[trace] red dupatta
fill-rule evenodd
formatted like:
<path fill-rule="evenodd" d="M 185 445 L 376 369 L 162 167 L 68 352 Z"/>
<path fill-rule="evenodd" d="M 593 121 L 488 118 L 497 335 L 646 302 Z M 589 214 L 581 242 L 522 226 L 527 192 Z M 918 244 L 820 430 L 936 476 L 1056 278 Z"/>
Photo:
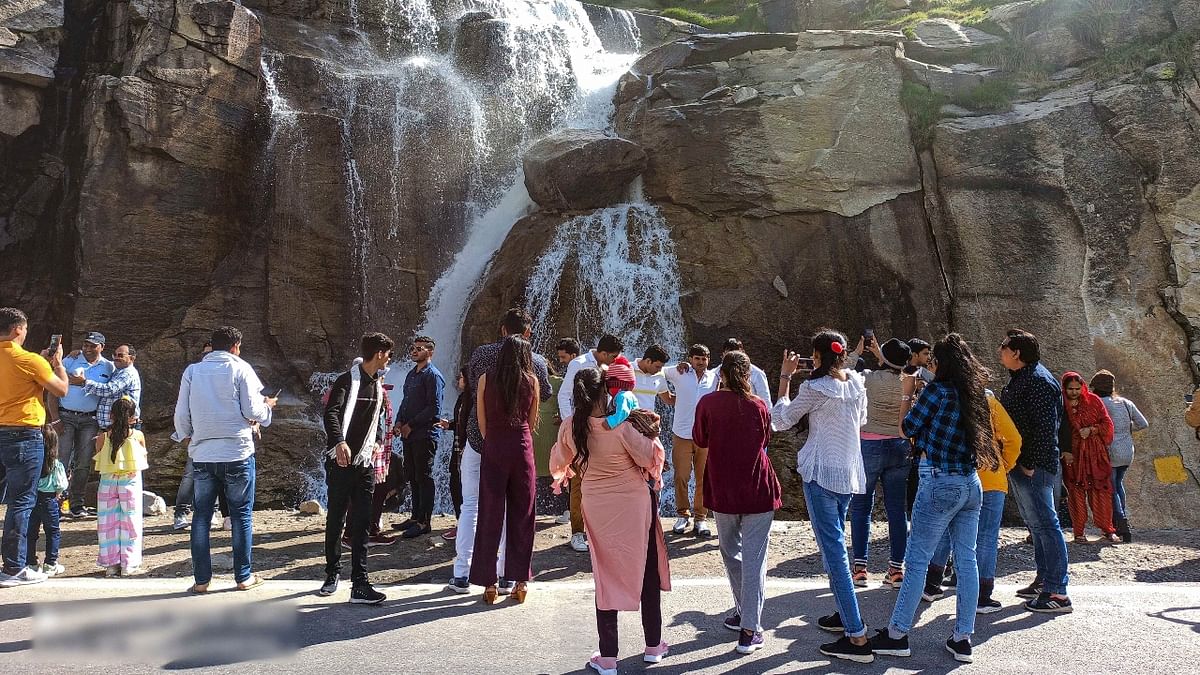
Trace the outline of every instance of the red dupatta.
<path fill-rule="evenodd" d="M 1080 374 L 1073 372 L 1066 372 L 1062 379 L 1064 407 L 1071 428 L 1073 464 L 1064 466 L 1064 474 L 1070 486 L 1111 493 L 1111 475 L 1112 469 L 1107 448 L 1113 441 L 1114 427 L 1103 401 L 1091 392 Z M 1081 384 L 1081 395 L 1077 405 L 1073 409 L 1066 395 L 1066 384 L 1073 381 Z M 1086 439 L 1081 436 L 1080 429 L 1091 427 L 1092 431 Z"/>

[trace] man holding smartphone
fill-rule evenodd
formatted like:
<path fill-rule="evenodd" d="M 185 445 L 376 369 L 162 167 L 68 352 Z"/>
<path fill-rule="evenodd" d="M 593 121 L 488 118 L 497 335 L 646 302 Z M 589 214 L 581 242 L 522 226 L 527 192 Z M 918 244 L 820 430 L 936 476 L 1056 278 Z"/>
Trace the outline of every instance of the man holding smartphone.
<path fill-rule="evenodd" d="M 59 428 L 59 454 L 64 464 L 70 471 L 69 486 L 70 516 L 77 517 L 88 515 L 84 505 L 84 492 L 92 467 L 94 440 L 100 430 L 97 415 L 100 399 L 99 394 L 86 392 L 81 384 L 71 384 L 67 395 L 57 400 Z M 80 352 L 63 359 L 67 374 L 100 383 L 108 384 L 115 370 L 113 363 L 104 357 L 105 336 L 97 331 L 91 331 L 85 334 Z"/>
<path fill-rule="evenodd" d="M 48 575 L 26 568 L 26 540 L 30 515 L 34 506 L 45 453 L 42 427 L 46 420 L 46 411 L 42 401 L 45 390 L 58 397 L 66 396 L 68 389 L 66 371 L 62 363 L 62 348 L 60 343 L 38 355 L 22 349 L 28 333 L 28 318 L 19 309 L 0 307 L 0 461 L 6 476 L 6 511 L 0 549 L 2 568 L 0 572 L 0 588 L 44 582 Z"/>

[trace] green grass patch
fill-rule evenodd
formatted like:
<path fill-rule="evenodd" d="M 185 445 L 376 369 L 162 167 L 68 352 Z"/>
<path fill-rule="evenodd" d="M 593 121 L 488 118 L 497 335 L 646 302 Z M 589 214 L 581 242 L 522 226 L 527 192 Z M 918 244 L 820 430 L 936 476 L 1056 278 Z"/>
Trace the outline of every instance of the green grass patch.
<path fill-rule="evenodd" d="M 908 114 L 910 129 L 915 146 L 919 149 L 925 149 L 931 146 L 934 138 L 935 128 L 941 117 L 941 108 L 947 101 L 946 97 L 936 93 L 921 85 L 907 81 L 902 84 L 900 96 L 900 102 Z"/>
<path fill-rule="evenodd" d="M 955 104 L 972 110 L 988 112 L 1001 112 L 1010 110 L 1018 91 L 1017 85 L 1010 80 L 999 78 L 994 78 L 986 80 L 978 86 L 967 92 L 953 96 L 951 101 Z"/>
<path fill-rule="evenodd" d="M 989 32 L 1002 33 L 997 27 L 988 25 L 987 12 L 992 8 L 1015 0 L 913 0 L 911 4 L 912 11 L 895 17 L 890 16 L 896 11 L 888 7 L 885 0 L 875 0 L 860 18 L 864 26 L 896 29 L 905 31 L 921 21 L 934 18 L 946 18 L 961 24 L 973 26 Z"/>
<path fill-rule="evenodd" d="M 1194 72 L 1197 65 L 1194 60 L 1192 47 L 1200 37 L 1200 33 L 1179 31 L 1159 42 L 1137 41 L 1126 45 L 1107 48 L 1102 55 L 1088 67 L 1089 72 L 1100 79 L 1107 79 L 1140 72 L 1151 65 L 1171 61 L 1176 64 L 1175 77 Z"/>

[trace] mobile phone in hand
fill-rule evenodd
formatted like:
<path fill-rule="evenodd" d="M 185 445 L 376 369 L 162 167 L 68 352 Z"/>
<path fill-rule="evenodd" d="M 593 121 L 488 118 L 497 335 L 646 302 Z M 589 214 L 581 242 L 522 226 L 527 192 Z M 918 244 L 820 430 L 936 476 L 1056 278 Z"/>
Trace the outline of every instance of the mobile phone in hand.
<path fill-rule="evenodd" d="M 1192 404 L 1194 400 L 1194 394 L 1190 393 L 1184 395 L 1184 399 L 1187 404 Z"/>
<path fill-rule="evenodd" d="M 874 337 L 874 329 L 869 327 L 863 330 L 863 335 L 864 341 L 869 343 Z"/>
<path fill-rule="evenodd" d="M 50 343 L 47 352 L 49 356 L 53 356 L 56 353 L 61 343 L 62 334 L 53 334 L 50 339 Z"/>

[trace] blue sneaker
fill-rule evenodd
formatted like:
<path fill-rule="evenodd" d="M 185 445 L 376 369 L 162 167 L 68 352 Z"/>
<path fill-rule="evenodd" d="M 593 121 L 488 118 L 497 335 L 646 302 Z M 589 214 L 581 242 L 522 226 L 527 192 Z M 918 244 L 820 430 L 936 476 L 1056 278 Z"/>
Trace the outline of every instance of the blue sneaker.
<path fill-rule="evenodd" d="M 470 592 L 469 582 L 467 577 L 452 577 L 447 584 L 446 589 L 459 594 L 466 594 Z"/>

